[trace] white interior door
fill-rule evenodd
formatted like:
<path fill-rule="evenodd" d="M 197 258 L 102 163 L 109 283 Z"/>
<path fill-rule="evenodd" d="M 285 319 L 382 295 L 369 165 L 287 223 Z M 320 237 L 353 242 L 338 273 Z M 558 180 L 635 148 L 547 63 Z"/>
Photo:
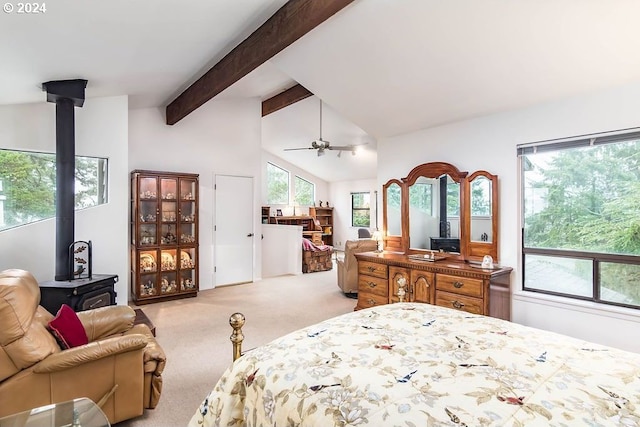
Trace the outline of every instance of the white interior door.
<path fill-rule="evenodd" d="M 215 252 L 214 273 L 216 286 L 221 285 L 251 282 L 253 277 L 254 218 L 253 205 L 253 177 L 222 175 L 215 175 L 215 221 L 214 232 Z"/>

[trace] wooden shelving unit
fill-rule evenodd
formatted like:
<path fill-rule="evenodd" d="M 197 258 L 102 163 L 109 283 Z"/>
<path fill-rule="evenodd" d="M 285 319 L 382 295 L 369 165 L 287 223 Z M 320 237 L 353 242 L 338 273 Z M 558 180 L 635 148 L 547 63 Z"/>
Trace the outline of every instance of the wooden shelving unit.
<path fill-rule="evenodd" d="M 333 207 L 309 207 L 309 215 L 295 216 L 269 216 L 270 208 L 267 206 L 263 206 L 261 212 L 262 223 L 278 224 L 285 225 L 295 225 L 303 227 L 303 233 L 309 237 L 313 236 L 314 243 L 317 243 L 316 235 L 310 232 L 321 233 L 322 242 L 326 245 L 333 246 Z"/>
<path fill-rule="evenodd" d="M 322 239 L 325 245 L 333 246 L 333 207 L 309 207 L 309 215 L 314 218 L 318 222 L 322 232 Z"/>
<path fill-rule="evenodd" d="M 270 218 L 270 207 L 268 206 L 262 206 L 261 209 L 261 223 L 264 224 L 269 224 Z"/>

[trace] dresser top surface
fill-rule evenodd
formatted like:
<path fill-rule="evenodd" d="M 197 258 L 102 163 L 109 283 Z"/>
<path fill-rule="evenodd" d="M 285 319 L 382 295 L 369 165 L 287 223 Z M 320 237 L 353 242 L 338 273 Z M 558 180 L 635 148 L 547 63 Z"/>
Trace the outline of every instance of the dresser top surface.
<path fill-rule="evenodd" d="M 355 256 L 358 260 L 390 265 L 394 265 L 417 269 L 428 270 L 441 273 L 460 274 L 467 275 L 482 276 L 488 278 L 499 276 L 511 273 L 513 268 L 495 265 L 493 269 L 486 269 L 481 267 L 481 264 L 462 261 L 455 259 L 450 259 L 446 258 L 441 260 L 433 261 L 427 259 L 419 260 L 409 257 L 406 253 L 396 252 L 384 251 L 379 253 L 371 252 L 356 253 Z"/>

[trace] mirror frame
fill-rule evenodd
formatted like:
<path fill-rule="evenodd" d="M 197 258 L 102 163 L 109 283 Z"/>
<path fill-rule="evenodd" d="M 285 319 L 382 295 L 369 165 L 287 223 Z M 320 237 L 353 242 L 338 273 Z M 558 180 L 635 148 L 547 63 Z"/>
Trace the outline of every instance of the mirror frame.
<path fill-rule="evenodd" d="M 498 190 L 498 176 L 483 170 L 479 170 L 470 175 L 466 179 L 467 183 L 464 197 L 469 207 L 469 211 L 464 226 L 464 232 L 467 237 L 467 259 L 472 260 L 480 260 L 486 255 L 490 255 L 496 263 L 498 259 L 498 218 L 499 214 L 498 209 L 498 201 L 499 197 Z M 471 182 L 478 177 L 485 177 L 490 181 L 491 185 L 492 198 L 491 202 L 492 216 L 492 242 L 471 241 L 471 222 L 472 218 L 471 211 Z"/>
<path fill-rule="evenodd" d="M 436 178 L 446 173 L 455 181 L 460 183 L 460 255 L 449 253 L 447 258 L 471 261 L 481 261 L 485 255 L 491 255 L 496 263 L 498 259 L 499 236 L 498 232 L 499 216 L 499 205 L 498 176 L 483 170 L 478 170 L 470 175 L 465 171 L 461 171 L 451 164 L 443 162 L 430 162 L 419 165 L 412 169 L 406 177 L 399 180 L 393 178 L 383 185 L 383 215 L 384 249 L 389 251 L 400 252 L 407 254 L 429 252 L 429 250 L 414 248 L 410 248 L 409 229 L 409 186 L 415 183 L 418 177 Z M 491 181 L 492 197 L 492 242 L 477 242 L 471 241 L 471 181 L 482 175 Z M 387 203 L 386 190 L 393 183 L 400 185 L 401 189 L 401 236 L 387 236 Z"/>
<path fill-rule="evenodd" d="M 397 179 L 391 179 L 382 186 L 383 202 L 383 226 L 384 236 L 383 234 L 384 249 L 392 251 L 403 251 L 402 241 L 404 209 L 404 193 L 403 189 L 404 185 L 403 182 Z M 396 184 L 400 187 L 401 209 L 401 221 L 400 225 L 401 233 L 400 235 L 389 235 L 388 232 L 387 199 L 387 190 L 392 184 Z"/>
<path fill-rule="evenodd" d="M 453 258 L 464 259 L 466 252 L 467 240 L 466 236 L 463 236 L 464 226 L 467 222 L 467 210 L 465 201 L 466 187 L 467 182 L 465 179 L 468 173 L 461 171 L 451 164 L 443 162 L 429 162 L 417 166 L 412 169 L 406 177 L 402 179 L 402 247 L 405 253 L 409 254 L 416 253 L 426 253 L 431 252 L 427 249 L 413 248 L 410 247 L 410 236 L 409 232 L 410 228 L 409 209 L 409 187 L 414 184 L 419 177 L 423 176 L 429 178 L 437 178 L 445 174 L 449 175 L 451 179 L 460 184 L 460 222 L 461 226 L 460 235 L 460 254 L 449 254 L 449 258 Z"/>

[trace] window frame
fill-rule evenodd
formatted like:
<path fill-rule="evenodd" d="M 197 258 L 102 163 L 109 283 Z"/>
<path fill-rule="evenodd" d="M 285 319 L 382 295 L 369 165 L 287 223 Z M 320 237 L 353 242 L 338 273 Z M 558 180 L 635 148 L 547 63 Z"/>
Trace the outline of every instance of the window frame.
<path fill-rule="evenodd" d="M 525 155 L 564 150 L 572 150 L 600 145 L 640 140 L 640 132 L 613 133 L 586 136 L 519 145 L 517 149 L 521 186 L 520 184 L 521 262 L 522 291 L 544 294 L 592 302 L 598 304 L 636 309 L 640 309 L 640 301 L 637 305 L 603 299 L 603 278 L 601 274 L 603 264 L 616 264 L 640 266 L 640 255 L 570 249 L 546 248 L 526 246 L 525 229 L 527 210 L 527 197 L 533 197 L 526 186 L 525 173 L 530 164 Z M 545 289 L 541 289 L 527 285 L 527 255 L 535 255 L 553 258 L 560 258 L 587 261 L 591 264 L 591 295 L 587 296 Z"/>
<path fill-rule="evenodd" d="M 109 161 L 108 157 L 75 155 L 75 168 L 74 173 L 75 177 L 74 194 L 74 211 L 78 211 L 89 208 L 100 206 L 109 203 Z M 38 156 L 45 160 L 52 165 L 51 170 L 53 176 L 50 183 L 53 203 L 50 207 L 52 211 L 50 215 L 43 214 L 38 216 L 37 220 L 32 218 L 27 221 L 6 226 L 4 213 L 8 210 L 6 205 L 7 201 L 7 192 L 11 185 L 0 180 L 0 212 L 3 215 L 0 224 L 0 232 L 13 229 L 20 227 L 55 218 L 56 214 L 56 210 L 55 197 L 57 184 L 55 174 L 56 160 L 56 153 L 41 151 L 18 149 L 4 148 L 0 148 L 0 152 L 12 152 L 30 156 Z M 82 187 L 82 181 L 78 179 L 78 159 L 87 160 L 94 160 L 96 169 L 95 182 L 95 187 Z M 79 200 L 78 196 L 83 194 L 87 188 L 95 190 L 95 193 L 90 193 L 89 199 Z M 95 202 L 88 203 L 86 202 L 95 197 Z M 45 187 L 50 184 L 43 184 Z"/>
<path fill-rule="evenodd" d="M 351 226 L 353 227 L 362 228 L 367 227 L 371 227 L 371 209 L 370 205 L 371 201 L 371 192 L 367 191 L 355 191 L 350 193 L 351 199 Z M 365 208 L 361 207 L 354 207 L 354 196 L 359 194 L 368 195 L 369 199 L 369 207 Z M 368 223 L 365 225 L 361 224 L 357 226 L 354 222 L 355 216 L 355 212 L 366 211 L 367 213 Z"/>

